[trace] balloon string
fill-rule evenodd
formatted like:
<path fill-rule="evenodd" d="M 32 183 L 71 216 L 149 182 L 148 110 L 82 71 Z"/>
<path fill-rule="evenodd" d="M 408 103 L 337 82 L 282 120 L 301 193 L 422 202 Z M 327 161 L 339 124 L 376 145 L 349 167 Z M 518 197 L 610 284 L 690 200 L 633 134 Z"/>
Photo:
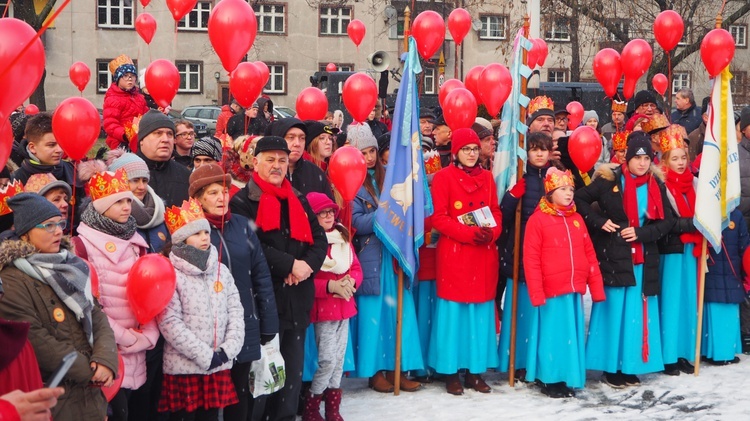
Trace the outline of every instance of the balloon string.
<path fill-rule="evenodd" d="M 70 2 L 72 0 L 66 0 L 60 7 L 52 16 L 48 18 L 44 24 L 36 34 L 13 60 L 11 60 L 10 64 L 6 67 L 0 72 L 0 79 L 2 79 L 9 70 L 13 68 L 18 61 L 32 45 L 46 30 L 54 21 L 56 18 L 64 9 Z M 7 2 L 10 4 L 10 1 Z"/>
<path fill-rule="evenodd" d="M 672 85 L 668 87 L 669 91 L 669 95 L 671 99 L 672 92 L 674 88 L 673 81 L 673 75 L 671 61 L 671 56 L 670 52 L 666 52 L 668 63 L 668 79 L 670 85 Z M 667 118 L 671 120 L 671 114 L 672 113 L 666 112 L 665 113 L 667 117 Z M 671 106 L 671 101 L 669 103 Z M 669 122 L 672 123 L 671 121 Z"/>
<path fill-rule="evenodd" d="M 10 2 L 12 1 L 8 0 L 6 4 L 5 8 L 2 15 L 2 18 L 5 18 L 7 16 L 10 4 L 12 3 Z"/>
<path fill-rule="evenodd" d="M 78 161 L 76 159 L 73 163 L 74 167 L 73 171 L 72 194 L 71 203 L 72 205 L 70 213 L 70 230 L 72 233 L 74 222 L 74 217 L 76 206 L 76 195 L 77 165 Z M 84 95 L 81 93 L 82 97 Z"/>
<path fill-rule="evenodd" d="M 175 21 L 174 26 L 173 49 L 176 55 L 177 47 L 177 37 L 178 27 L 178 23 L 179 22 Z"/>

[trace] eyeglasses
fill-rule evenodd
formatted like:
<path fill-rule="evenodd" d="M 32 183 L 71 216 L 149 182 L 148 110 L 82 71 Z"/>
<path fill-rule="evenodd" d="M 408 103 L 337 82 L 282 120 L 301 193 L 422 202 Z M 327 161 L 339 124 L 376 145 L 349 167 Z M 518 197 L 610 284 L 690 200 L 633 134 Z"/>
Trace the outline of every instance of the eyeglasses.
<path fill-rule="evenodd" d="M 653 103 L 643 103 L 645 104 L 641 104 L 640 107 L 646 108 L 657 109 L 657 105 Z"/>
<path fill-rule="evenodd" d="M 324 218 L 330 216 L 335 216 L 335 212 L 336 213 L 334 209 L 326 209 L 316 214 L 319 216 Z"/>
<path fill-rule="evenodd" d="M 182 138 L 194 138 L 196 137 L 196 133 L 193 131 L 191 132 L 186 132 L 180 133 L 175 135 L 175 137 Z"/>
<path fill-rule="evenodd" d="M 474 154 L 478 154 L 480 150 L 480 148 L 476 147 L 464 147 L 459 150 L 461 151 L 468 155 Z"/>
<path fill-rule="evenodd" d="M 122 76 L 122 79 L 129 80 L 136 80 L 137 78 L 137 76 L 133 74 L 129 73 Z"/>
<path fill-rule="evenodd" d="M 58 226 L 61 230 L 65 230 L 67 226 L 67 221 L 65 220 L 61 220 L 61 221 L 54 223 L 56 222 L 51 222 L 44 224 L 39 224 L 35 225 L 35 228 L 38 228 L 43 229 L 50 233 L 54 233 Z"/>

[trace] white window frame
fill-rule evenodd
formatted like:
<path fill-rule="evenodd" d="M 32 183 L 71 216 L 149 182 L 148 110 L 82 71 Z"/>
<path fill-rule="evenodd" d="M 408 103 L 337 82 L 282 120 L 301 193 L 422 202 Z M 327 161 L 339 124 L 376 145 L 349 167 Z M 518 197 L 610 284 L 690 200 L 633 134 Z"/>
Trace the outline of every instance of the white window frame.
<path fill-rule="evenodd" d="M 730 25 L 728 29 L 733 38 L 735 42 L 735 46 L 742 48 L 747 48 L 747 25 Z"/>
<path fill-rule="evenodd" d="M 437 92 L 436 82 L 437 76 L 437 69 L 434 67 L 423 67 L 423 78 L 424 94 L 436 94 Z"/>
<path fill-rule="evenodd" d="M 13 18 L 14 16 L 14 8 L 12 2 L 12 0 L 0 0 L 0 16 L 2 16 L 2 14 L 5 10 L 7 4 L 10 3 L 10 6 L 9 6 L 7 15 L 5 17 Z"/>
<path fill-rule="evenodd" d="M 188 31 L 207 31 L 208 21 L 213 5 L 211 1 L 198 1 L 194 9 L 189 12 L 185 17 L 179 21 L 178 28 Z M 193 26 L 190 25 L 191 21 L 195 21 L 197 25 Z"/>
<path fill-rule="evenodd" d="M 252 6 L 256 16 L 258 32 L 268 34 L 286 34 L 286 4 L 270 3 L 268 4 L 256 4 Z M 276 27 L 277 18 L 281 18 L 281 27 L 280 29 Z M 269 19 L 270 24 L 268 29 L 265 24 L 265 19 Z"/>
<path fill-rule="evenodd" d="M 135 14 L 135 6 L 136 0 L 97 0 L 97 26 L 100 28 L 134 28 Z M 119 10 L 120 23 L 116 24 L 111 23 L 111 18 L 113 10 Z M 103 22 L 99 21 L 99 12 L 103 7 L 107 12 L 107 22 Z M 126 20 L 128 13 L 130 14 L 130 24 L 121 23 Z M 116 6 L 112 5 L 113 1 L 120 4 Z M 106 3 L 105 5 L 100 4 L 101 2 Z M 130 5 L 125 5 L 128 1 Z"/>
<path fill-rule="evenodd" d="M 482 25 L 478 35 L 480 40 L 503 40 L 507 39 L 508 18 L 504 15 L 481 15 L 480 18 Z M 494 35 L 494 33 L 499 33 L 499 35 Z"/>
<path fill-rule="evenodd" d="M 203 62 L 199 61 L 176 61 L 176 66 L 180 75 L 180 85 L 178 89 L 178 93 L 202 93 L 203 73 Z M 191 76 L 197 76 L 197 82 L 192 83 Z"/>
<path fill-rule="evenodd" d="M 268 64 L 269 70 L 269 80 L 263 90 L 264 93 L 269 94 L 286 94 L 286 80 L 287 64 L 283 63 L 276 63 L 274 64 Z"/>
<path fill-rule="evenodd" d="M 393 21 L 396 22 L 391 25 L 389 21 L 388 35 L 389 39 L 404 39 L 404 34 L 405 16 L 400 15 Z M 399 34 L 399 28 L 402 29 Z"/>
<path fill-rule="evenodd" d="M 556 20 L 550 24 L 550 29 L 547 31 L 545 31 L 545 38 L 547 41 L 568 42 L 570 41 L 570 27 L 567 21 L 560 20 Z"/>
<path fill-rule="evenodd" d="M 685 88 L 690 88 L 691 82 L 691 76 L 690 72 L 680 71 L 673 72 L 672 91 L 672 95 L 675 95 L 680 89 Z"/>
<path fill-rule="evenodd" d="M 733 71 L 733 77 L 730 84 L 731 93 L 734 95 L 744 96 L 746 91 L 747 75 L 748 73 L 745 71 Z"/>
<path fill-rule="evenodd" d="M 626 20 L 615 19 L 610 22 L 622 32 L 625 32 L 628 37 L 631 37 L 630 26 Z M 616 42 L 621 42 L 613 33 L 607 30 L 607 37 L 609 41 Z"/>
<path fill-rule="evenodd" d="M 334 36 L 340 36 L 347 35 L 347 27 L 352 18 L 352 13 L 353 11 L 351 7 L 343 7 L 321 6 L 319 10 L 320 15 L 319 20 L 320 27 L 319 30 L 319 35 Z M 334 21 L 338 21 L 339 32 L 332 32 L 331 28 Z M 349 12 L 344 15 L 344 11 Z"/>
<path fill-rule="evenodd" d="M 568 80 L 568 74 L 566 70 L 564 69 L 548 69 L 547 72 L 547 81 L 550 82 L 567 82 Z M 562 75 L 562 80 L 558 80 L 560 75 Z"/>

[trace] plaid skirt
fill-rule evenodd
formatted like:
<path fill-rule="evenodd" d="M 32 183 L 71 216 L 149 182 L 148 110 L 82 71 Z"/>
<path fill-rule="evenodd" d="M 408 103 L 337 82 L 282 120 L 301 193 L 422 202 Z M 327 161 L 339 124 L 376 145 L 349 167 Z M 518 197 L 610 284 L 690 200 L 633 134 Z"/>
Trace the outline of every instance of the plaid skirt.
<path fill-rule="evenodd" d="M 171 412 L 182 411 L 193 412 L 199 409 L 222 408 L 239 402 L 230 374 L 230 370 L 225 370 L 208 375 L 193 374 L 189 375 L 174 375 L 164 374 L 158 412 Z"/>

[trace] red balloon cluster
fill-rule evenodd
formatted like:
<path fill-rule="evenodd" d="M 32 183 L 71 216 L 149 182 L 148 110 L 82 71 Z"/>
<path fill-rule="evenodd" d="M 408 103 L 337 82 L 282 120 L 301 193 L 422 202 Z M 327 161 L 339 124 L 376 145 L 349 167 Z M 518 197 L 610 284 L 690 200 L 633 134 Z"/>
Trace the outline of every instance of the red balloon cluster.
<path fill-rule="evenodd" d="M 652 85 L 655 91 L 661 95 L 664 96 L 666 92 L 668 85 L 668 80 L 666 76 L 661 73 L 657 73 L 652 79 Z"/>
<path fill-rule="evenodd" d="M 441 105 L 443 111 L 443 115 L 448 126 L 454 131 L 460 128 L 470 128 L 475 121 L 477 113 L 477 102 L 474 96 L 468 89 L 460 88 L 456 88 L 446 95 L 445 101 Z"/>
<path fill-rule="evenodd" d="M 166 0 L 166 4 L 172 15 L 175 21 L 175 22 L 179 22 L 182 18 L 195 8 L 198 0 Z"/>
<path fill-rule="evenodd" d="M 664 10 L 656 18 L 653 24 L 653 31 L 656 40 L 663 49 L 668 52 L 672 50 L 676 47 L 683 35 L 684 29 L 684 23 L 680 15 L 673 10 Z"/>
<path fill-rule="evenodd" d="M 147 13 L 142 13 L 137 16 L 135 23 L 135 27 L 136 31 L 146 44 L 150 44 L 152 40 L 156 30 L 157 24 L 155 20 L 151 14 Z"/>
<path fill-rule="evenodd" d="M 126 294 L 131 308 L 135 314 L 137 320 L 142 325 L 147 323 L 164 310 L 174 294 L 176 285 L 176 274 L 171 262 L 165 257 L 159 254 L 148 254 L 139 258 L 130 270 L 127 279 Z"/>
<path fill-rule="evenodd" d="M 568 127 L 571 131 L 575 129 L 580 125 L 582 121 L 584 112 L 584 108 L 580 102 L 576 101 L 572 101 L 567 104 L 566 110 L 569 114 L 568 119 Z"/>
<path fill-rule="evenodd" d="M 455 43 L 459 46 L 471 28 L 472 22 L 471 16 L 469 12 L 462 8 L 457 8 L 451 12 L 448 18 L 448 28 Z"/>
<path fill-rule="evenodd" d="M 220 59 L 225 70 L 232 73 L 253 45 L 257 32 L 257 24 L 255 15 L 252 8 L 247 1 L 239 0 L 222 0 L 216 4 L 210 14 L 208 22 L 208 32 L 210 42 Z"/>
<path fill-rule="evenodd" d="M 301 91 L 296 100 L 295 107 L 299 120 L 323 120 L 328 110 L 328 101 L 325 94 L 319 89 L 315 87 L 307 87 Z"/>
<path fill-rule="evenodd" d="M 532 47 L 530 51 L 528 51 L 527 57 L 528 67 L 533 70 L 537 65 L 541 67 L 543 66 L 545 62 L 548 55 L 548 47 L 545 41 L 539 37 L 535 39 L 531 39 L 532 43 Z"/>
<path fill-rule="evenodd" d="M 69 70 L 69 77 L 71 81 L 78 89 L 82 93 L 88 83 L 90 79 L 91 73 L 89 67 L 84 63 L 79 61 L 72 64 Z"/>
<path fill-rule="evenodd" d="M 627 64 L 622 67 L 625 78 L 624 82 L 623 91 L 624 97 L 628 100 L 633 97 L 638 80 L 649 68 L 652 62 L 653 55 L 651 47 L 644 39 L 633 39 L 624 48 L 621 55 L 621 62 Z"/>
<path fill-rule="evenodd" d="M 362 21 L 358 19 L 354 19 L 348 24 L 347 29 L 347 33 L 349 38 L 355 45 L 358 48 L 362 41 L 365 35 L 366 31 L 365 25 Z"/>
<path fill-rule="evenodd" d="M 615 50 L 611 48 L 606 48 L 599 51 L 595 56 L 593 63 L 593 71 L 598 81 L 602 86 L 607 96 L 611 98 L 617 94 L 617 88 L 623 73 L 620 54 Z"/>
<path fill-rule="evenodd" d="M 440 86 L 439 93 L 439 102 L 442 106 L 445 100 L 445 98 L 453 89 L 460 88 L 466 88 L 463 82 L 457 79 L 448 79 Z"/>
<path fill-rule="evenodd" d="M 580 126 L 570 135 L 569 146 L 569 153 L 576 167 L 581 171 L 586 172 L 593 168 L 601 153 L 602 149 L 602 143 L 601 138 L 596 129 L 589 126 Z"/>
<path fill-rule="evenodd" d="M 249 108 L 258 97 L 262 90 L 264 85 L 263 76 L 254 63 L 246 62 L 241 62 L 230 75 L 229 82 L 229 89 L 232 95 L 242 107 Z"/>
<path fill-rule="evenodd" d="M 52 122 L 52 129 L 56 139 L 63 150 L 74 161 L 83 159 L 98 139 L 101 127 L 99 114 L 95 106 L 88 100 L 82 97 L 70 97 L 61 102 L 53 113 Z"/>
<path fill-rule="evenodd" d="M 473 95 L 477 104 L 481 104 L 481 98 L 479 94 L 479 79 L 481 75 L 484 70 L 485 66 L 478 65 L 471 68 L 466 74 L 464 78 L 464 84 L 466 89 L 470 91 Z"/>
<path fill-rule="evenodd" d="M 348 78 L 343 85 L 342 94 L 344 104 L 346 108 L 352 116 L 355 122 L 364 122 L 377 103 L 377 87 L 373 79 L 365 73 L 356 73 Z"/>
<path fill-rule="evenodd" d="M 497 63 L 493 63 L 486 66 L 480 75 L 478 83 L 479 95 L 489 114 L 493 117 L 497 115 L 510 94 L 512 83 L 510 72 L 506 67 Z"/>
<path fill-rule="evenodd" d="M 723 69 L 727 67 L 733 58 L 735 53 L 735 44 L 734 39 L 728 31 L 724 29 L 713 29 L 702 39 L 700 50 L 703 63 L 711 77 L 717 76 Z"/>
<path fill-rule="evenodd" d="M 441 15 L 434 11 L 423 11 L 414 20 L 412 25 L 411 32 L 414 37 L 417 44 L 417 49 L 421 57 L 428 61 L 437 51 L 440 47 L 444 40 L 445 34 L 445 24 Z"/>
<path fill-rule="evenodd" d="M 0 23 L 0 62 L 3 66 L 0 72 L 3 76 L 0 80 L 0 120 L 4 120 L 33 93 L 40 81 L 45 67 L 45 51 L 41 40 L 37 38 L 25 52 L 16 60 L 25 46 L 31 42 L 36 35 L 36 31 L 27 23 L 15 18 L 1 18 Z M 6 67 L 15 61 L 11 68 Z"/>
<path fill-rule="evenodd" d="M 342 197 L 347 202 L 351 202 L 364 181 L 367 169 L 363 154 L 356 148 L 350 146 L 346 146 L 336 150 L 330 159 L 328 169 L 328 175 L 330 180 Z"/>
<path fill-rule="evenodd" d="M 165 59 L 159 59 L 152 62 L 145 71 L 145 82 L 151 96 L 160 107 L 166 108 L 170 105 L 176 94 L 180 84 L 180 76 L 177 68 L 172 62 Z"/>

